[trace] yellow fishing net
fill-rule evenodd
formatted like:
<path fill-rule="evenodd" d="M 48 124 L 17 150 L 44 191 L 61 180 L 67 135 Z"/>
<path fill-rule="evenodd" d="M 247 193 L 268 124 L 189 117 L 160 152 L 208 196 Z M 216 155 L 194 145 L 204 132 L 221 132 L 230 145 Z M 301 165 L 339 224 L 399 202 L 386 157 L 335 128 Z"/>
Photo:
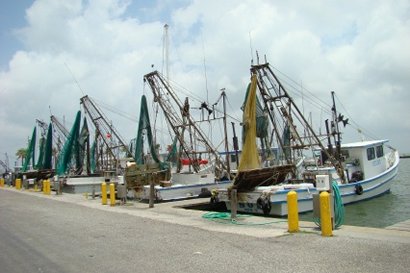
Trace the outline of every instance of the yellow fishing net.
<path fill-rule="evenodd" d="M 260 164 L 256 142 L 256 94 L 257 80 L 256 75 L 252 75 L 251 80 L 251 84 L 248 96 L 243 114 L 243 120 L 244 132 L 246 133 L 241 156 L 238 169 L 239 172 L 247 170 L 260 168 Z"/>

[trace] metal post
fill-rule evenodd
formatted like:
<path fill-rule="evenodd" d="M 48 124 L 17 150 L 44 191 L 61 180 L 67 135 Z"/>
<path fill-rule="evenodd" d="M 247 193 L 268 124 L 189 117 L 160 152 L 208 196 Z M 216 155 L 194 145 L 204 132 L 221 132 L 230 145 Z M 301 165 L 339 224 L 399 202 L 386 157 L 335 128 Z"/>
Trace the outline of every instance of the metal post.
<path fill-rule="evenodd" d="M 237 167 L 236 168 L 240 167 L 239 166 L 239 157 L 238 152 L 239 148 L 238 143 L 238 139 L 236 135 L 235 126 L 234 122 L 231 122 L 233 131 L 233 144 L 235 152 L 236 162 Z"/>
<path fill-rule="evenodd" d="M 150 186 L 149 201 L 149 208 L 153 208 L 154 206 L 155 193 L 155 189 L 154 185 L 155 186 L 154 180 L 151 176 L 150 182 Z"/>
<path fill-rule="evenodd" d="M 92 188 L 92 198 L 94 201 L 95 197 L 95 185 L 93 185 Z"/>
<path fill-rule="evenodd" d="M 63 180 L 59 179 L 58 180 L 58 194 L 61 195 L 62 194 L 63 184 Z"/>
<path fill-rule="evenodd" d="M 231 192 L 231 220 L 236 220 L 237 216 L 237 208 L 238 204 L 237 195 L 237 189 L 232 189 Z"/>

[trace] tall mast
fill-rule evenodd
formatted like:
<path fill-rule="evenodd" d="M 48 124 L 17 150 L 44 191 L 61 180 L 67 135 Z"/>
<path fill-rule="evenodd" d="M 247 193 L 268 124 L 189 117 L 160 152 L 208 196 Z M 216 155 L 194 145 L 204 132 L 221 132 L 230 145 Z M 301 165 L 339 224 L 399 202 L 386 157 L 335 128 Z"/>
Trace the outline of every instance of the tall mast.
<path fill-rule="evenodd" d="M 167 81 L 169 81 L 169 40 L 168 33 L 169 25 L 167 24 L 164 25 L 163 44 L 163 66 L 165 66 L 165 76 Z"/>
<path fill-rule="evenodd" d="M 336 159 L 340 160 L 341 145 L 340 132 L 339 128 L 338 121 L 336 106 L 334 96 L 335 91 L 331 91 L 333 105 L 332 107 L 332 111 L 333 119 L 332 124 L 335 130 L 336 131 L 331 133 L 334 134 L 335 134 L 336 139 L 335 143 L 336 149 L 336 153 L 335 155 Z"/>
<path fill-rule="evenodd" d="M 227 127 L 226 108 L 226 97 L 225 88 L 222 88 L 221 90 L 222 92 L 221 97 L 222 95 L 223 103 L 223 115 L 224 133 L 225 148 L 226 154 L 226 165 L 229 177 L 230 177 L 230 168 L 229 153 L 229 149 L 227 131 Z"/>

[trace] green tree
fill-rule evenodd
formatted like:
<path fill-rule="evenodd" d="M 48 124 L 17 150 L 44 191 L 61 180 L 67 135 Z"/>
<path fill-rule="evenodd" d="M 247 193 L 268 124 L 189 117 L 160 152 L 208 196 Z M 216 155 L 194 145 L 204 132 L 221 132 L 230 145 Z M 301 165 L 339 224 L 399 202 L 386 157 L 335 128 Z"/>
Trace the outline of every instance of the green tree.
<path fill-rule="evenodd" d="M 21 158 L 21 164 L 22 166 L 25 158 L 26 158 L 27 152 L 27 148 L 20 148 L 16 153 L 16 155 L 18 159 Z"/>

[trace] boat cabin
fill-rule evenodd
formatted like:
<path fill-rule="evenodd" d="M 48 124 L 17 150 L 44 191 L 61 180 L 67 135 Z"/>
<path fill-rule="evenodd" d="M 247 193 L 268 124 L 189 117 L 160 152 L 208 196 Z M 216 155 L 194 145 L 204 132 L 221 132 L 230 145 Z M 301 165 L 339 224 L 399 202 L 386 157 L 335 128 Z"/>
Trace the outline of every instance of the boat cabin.
<path fill-rule="evenodd" d="M 386 162 L 384 158 L 384 144 L 388 142 L 388 140 L 375 140 L 373 141 L 367 141 L 350 143 L 346 144 L 342 144 L 341 149 L 341 153 L 343 157 L 346 171 L 350 182 L 354 182 L 373 177 L 381 173 L 387 169 Z"/>

